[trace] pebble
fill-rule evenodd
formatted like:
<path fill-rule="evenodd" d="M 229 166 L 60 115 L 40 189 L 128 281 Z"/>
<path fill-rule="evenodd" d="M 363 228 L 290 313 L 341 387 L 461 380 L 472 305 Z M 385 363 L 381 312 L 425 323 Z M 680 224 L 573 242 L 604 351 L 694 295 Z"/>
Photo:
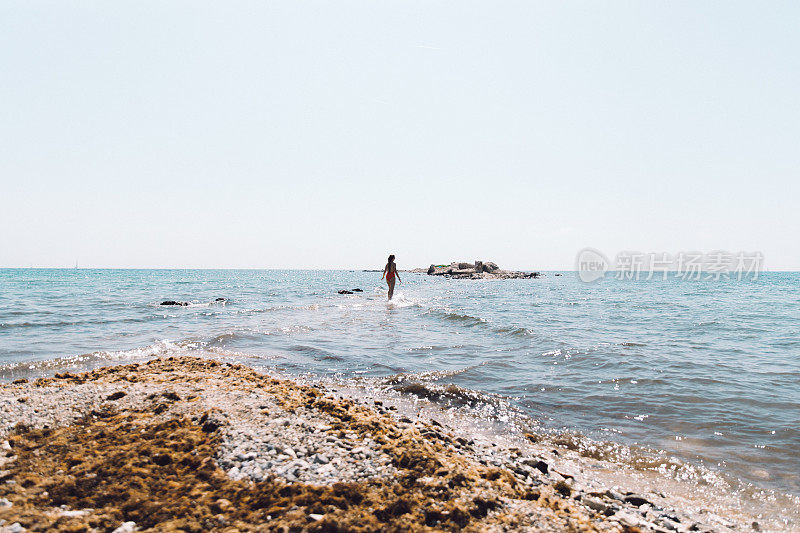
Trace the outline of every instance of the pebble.
<path fill-rule="evenodd" d="M 633 528 L 642 525 L 642 520 L 635 516 L 632 512 L 624 510 L 620 510 L 609 518 L 609 520 L 616 521 L 625 526 Z"/>
<path fill-rule="evenodd" d="M 65 517 L 81 517 L 87 514 L 88 513 L 84 510 L 64 510 L 59 513 L 59 515 Z"/>
<path fill-rule="evenodd" d="M 581 500 L 586 506 L 592 509 L 601 513 L 605 513 L 609 508 L 607 504 L 601 500 L 597 498 L 585 496 Z"/>
<path fill-rule="evenodd" d="M 131 533 L 137 530 L 135 521 L 128 521 L 123 523 L 111 533 Z"/>

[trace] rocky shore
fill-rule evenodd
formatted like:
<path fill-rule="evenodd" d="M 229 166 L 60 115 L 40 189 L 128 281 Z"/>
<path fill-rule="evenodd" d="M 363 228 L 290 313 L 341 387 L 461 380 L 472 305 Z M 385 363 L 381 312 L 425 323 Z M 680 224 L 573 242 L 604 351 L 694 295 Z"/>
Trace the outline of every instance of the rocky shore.
<path fill-rule="evenodd" d="M 475 261 L 474 263 L 460 262 L 453 262 L 448 265 L 430 265 L 427 269 L 421 268 L 411 270 L 411 272 L 458 279 L 515 279 L 536 278 L 540 277 L 540 272 L 531 272 L 511 271 L 500 269 L 497 264 L 491 262 Z"/>
<path fill-rule="evenodd" d="M 373 398 L 354 399 L 332 386 L 302 384 L 265 375 L 246 367 L 189 356 L 99 369 L 80 374 L 65 373 L 29 382 L 23 379 L 0 388 L 0 531 L 96 531 L 121 533 L 133 531 L 725 531 L 743 525 L 736 517 L 707 513 L 700 519 L 688 509 L 676 508 L 663 494 L 634 492 L 619 486 L 604 486 L 592 476 L 593 463 L 536 445 L 536 436 L 513 446 L 462 434 L 448 424 Z"/>

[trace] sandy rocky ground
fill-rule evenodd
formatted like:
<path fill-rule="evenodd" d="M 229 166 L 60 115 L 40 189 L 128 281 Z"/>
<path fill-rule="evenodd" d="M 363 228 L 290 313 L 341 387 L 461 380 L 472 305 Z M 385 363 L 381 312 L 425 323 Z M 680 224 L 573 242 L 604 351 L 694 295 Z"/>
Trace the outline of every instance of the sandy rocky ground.
<path fill-rule="evenodd" d="M 411 418 L 384 402 L 341 397 L 334 389 L 273 378 L 245 367 L 197 357 L 156 359 L 140 364 L 108 367 L 81 374 L 66 373 L 29 382 L 22 380 L 0 388 L 0 531 L 98 531 L 119 533 L 140 531 L 717 531 L 743 527 L 719 520 L 701 523 L 695 517 L 664 505 L 658 494 L 633 494 L 618 488 L 596 487 L 578 471 L 558 464 L 558 455 L 534 455 L 529 450 L 472 440 L 431 419 Z"/>

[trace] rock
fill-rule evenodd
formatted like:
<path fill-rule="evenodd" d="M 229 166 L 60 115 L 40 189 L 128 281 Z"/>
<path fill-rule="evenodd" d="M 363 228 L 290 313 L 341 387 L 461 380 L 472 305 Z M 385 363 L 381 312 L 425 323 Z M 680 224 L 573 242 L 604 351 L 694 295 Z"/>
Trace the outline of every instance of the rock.
<path fill-rule="evenodd" d="M 497 264 L 493 262 L 486 262 L 482 264 L 483 268 L 483 271 L 489 273 L 493 273 L 500 269 L 499 268 Z"/>
<path fill-rule="evenodd" d="M 14 505 L 13 504 L 12 502 L 5 498 L 0 498 L 0 509 L 4 509 L 9 508 Z"/>
<path fill-rule="evenodd" d="M 323 464 L 328 464 L 329 460 L 327 456 L 323 454 L 317 454 L 314 456 L 314 460 L 316 463 Z"/>
<path fill-rule="evenodd" d="M 601 513 L 605 513 L 609 508 L 607 504 L 598 498 L 588 496 L 584 496 L 581 500 L 586 506 L 596 511 Z"/>
<path fill-rule="evenodd" d="M 227 298 L 219 297 L 215 299 L 215 302 L 223 302 L 227 301 Z"/>
<path fill-rule="evenodd" d="M 88 511 L 82 510 L 64 510 L 59 513 L 59 516 L 72 518 L 73 517 L 81 517 L 86 515 Z"/>
<path fill-rule="evenodd" d="M 128 521 L 123 523 L 111 533 L 131 533 L 137 530 L 135 521 Z"/>
<path fill-rule="evenodd" d="M 200 423 L 202 431 L 207 433 L 211 433 L 215 431 L 225 423 L 225 422 L 220 414 L 215 412 L 203 414 L 199 420 L 199 425 Z"/>
<path fill-rule="evenodd" d="M 353 294 L 353 292 L 348 290 L 340 290 L 339 289 L 338 294 L 346 295 Z"/>
<path fill-rule="evenodd" d="M 432 264 L 431 264 L 428 269 L 427 272 L 428 275 L 433 275 L 436 271 L 436 266 Z"/>
<path fill-rule="evenodd" d="M 212 511 L 219 512 L 224 511 L 231 506 L 231 502 L 224 498 L 220 498 L 215 501 L 212 507 Z"/>
<path fill-rule="evenodd" d="M 653 505 L 651 502 L 642 496 L 634 494 L 630 494 L 624 497 L 624 501 L 638 507 L 645 504 Z"/>
<path fill-rule="evenodd" d="M 665 518 L 661 518 L 655 522 L 656 524 L 668 530 L 674 531 L 678 531 L 678 525 L 672 521 Z"/>
<path fill-rule="evenodd" d="M 166 300 L 168 301 L 164 301 L 159 305 L 164 306 L 187 306 L 190 305 L 186 302 L 181 302 L 170 300 Z"/>
<path fill-rule="evenodd" d="M 126 394 L 126 393 L 122 391 L 118 391 L 118 392 L 113 393 L 107 397 L 106 396 L 106 400 L 111 401 L 117 400 L 127 395 Z"/>
<path fill-rule="evenodd" d="M 616 521 L 623 525 L 631 528 L 640 526 L 642 522 L 639 518 L 632 513 L 625 510 L 620 510 L 609 518 L 609 520 Z"/>
<path fill-rule="evenodd" d="M 526 459 L 522 463 L 537 469 L 543 473 L 543 474 L 547 474 L 549 469 L 549 465 L 545 462 L 541 460 L 533 458 L 535 459 Z"/>
<path fill-rule="evenodd" d="M 356 288 L 352 289 L 352 292 L 363 292 L 363 290 L 359 288 Z"/>
<path fill-rule="evenodd" d="M 613 489 L 608 489 L 605 493 L 607 497 L 608 497 L 612 499 L 620 501 L 624 501 L 625 496 Z"/>
<path fill-rule="evenodd" d="M 10 533 L 21 533 L 21 532 L 25 531 L 25 528 L 18 522 L 16 522 L 9 526 L 7 531 Z"/>
<path fill-rule="evenodd" d="M 323 519 L 324 517 L 325 516 L 321 514 L 312 513 L 308 514 L 308 518 L 314 521 L 319 521 Z"/>

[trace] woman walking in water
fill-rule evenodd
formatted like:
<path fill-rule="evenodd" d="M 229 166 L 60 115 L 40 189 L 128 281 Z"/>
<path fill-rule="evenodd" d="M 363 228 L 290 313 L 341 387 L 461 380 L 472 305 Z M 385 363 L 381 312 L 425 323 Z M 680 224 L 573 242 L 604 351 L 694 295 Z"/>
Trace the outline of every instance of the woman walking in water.
<path fill-rule="evenodd" d="M 386 281 L 388 285 L 388 299 L 391 300 L 393 296 L 394 289 L 395 283 L 395 276 L 399 282 L 401 281 L 398 274 L 395 262 L 394 263 L 395 257 L 393 254 L 388 257 L 388 261 L 383 271 L 382 280 L 385 276 Z"/>

